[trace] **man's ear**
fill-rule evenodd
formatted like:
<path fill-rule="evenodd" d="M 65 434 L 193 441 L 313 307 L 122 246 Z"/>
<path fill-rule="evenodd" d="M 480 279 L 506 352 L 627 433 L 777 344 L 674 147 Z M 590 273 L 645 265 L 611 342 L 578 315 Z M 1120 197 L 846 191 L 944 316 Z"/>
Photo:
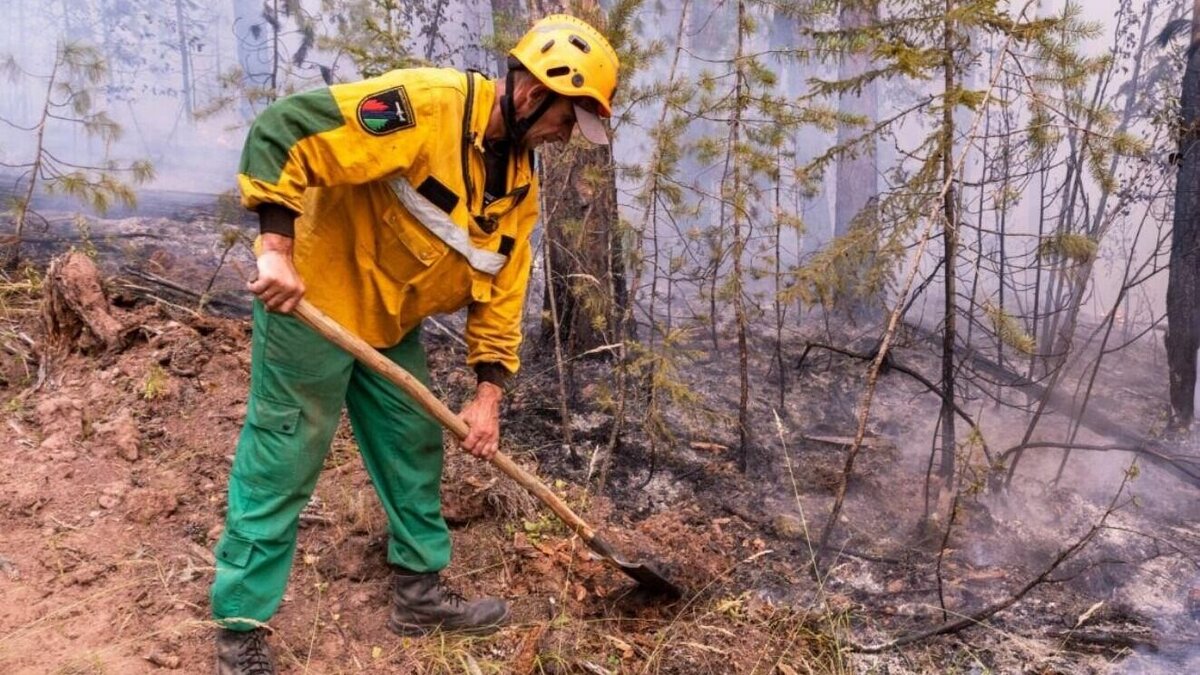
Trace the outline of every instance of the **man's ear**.
<path fill-rule="evenodd" d="M 530 76 L 522 79 L 517 85 L 514 100 L 518 109 L 526 113 L 530 113 L 538 107 L 551 90 L 534 77 Z"/>

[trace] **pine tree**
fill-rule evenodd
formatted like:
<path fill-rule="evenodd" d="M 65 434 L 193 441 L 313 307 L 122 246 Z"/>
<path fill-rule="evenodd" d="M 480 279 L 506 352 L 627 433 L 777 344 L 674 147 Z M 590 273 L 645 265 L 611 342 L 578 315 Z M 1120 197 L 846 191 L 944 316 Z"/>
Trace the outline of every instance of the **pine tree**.
<path fill-rule="evenodd" d="M 958 378 L 962 367 L 957 354 L 964 346 L 957 322 L 977 299 L 968 297 L 964 308 L 959 282 L 965 276 L 962 236 L 967 189 L 980 188 L 964 177 L 980 136 L 980 122 L 989 110 L 1025 106 L 1026 142 L 1012 150 L 1027 155 L 1042 153 L 1057 127 L 1078 128 L 1077 118 L 1096 122 L 1077 131 L 1088 161 L 1080 169 L 1099 182 L 1107 179 L 1099 159 L 1110 156 L 1115 140 L 1100 100 L 1092 105 L 1068 94 L 1097 73 L 1106 59 L 1083 57 L 1078 50 L 1080 40 L 1096 36 L 1099 27 L 1080 20 L 1080 5 L 1069 1 L 1056 15 L 1033 17 L 1034 3 L 1008 7 L 990 0 L 922 0 L 900 3 L 848 0 L 836 6 L 816 2 L 815 21 L 833 22 L 833 11 L 851 6 L 878 19 L 856 28 L 812 31 L 815 58 L 829 59 L 851 50 L 870 52 L 873 67 L 858 77 L 817 82 L 816 93 L 830 97 L 858 91 L 869 83 L 889 81 L 941 83 L 930 95 L 909 100 L 900 113 L 866 128 L 858 139 L 835 147 L 812 163 L 808 170 L 822 172 L 834 159 L 885 133 L 920 139 L 902 149 L 909 157 L 890 172 L 891 187 L 873 214 L 862 214 L 849 233 L 835 242 L 799 271 L 798 293 L 828 303 L 878 294 L 885 288 L 921 227 L 935 227 L 943 247 L 936 260 L 916 261 L 917 268 L 941 280 L 941 414 L 939 420 L 939 473 L 947 483 L 955 471 L 958 440 L 954 402 L 961 396 Z M 997 96 L 998 76 L 1011 66 L 1038 75 L 1015 82 L 1004 98 Z M 997 45 L 991 73 L 979 73 L 978 64 L 988 62 L 984 44 Z M 1013 333 L 1013 324 L 994 312 L 993 331 Z M 997 204 L 1009 198 L 1005 192 L 997 197 Z"/>
<path fill-rule="evenodd" d="M 5 267 L 15 266 L 21 260 L 21 247 L 30 223 L 45 220 L 33 208 L 34 197 L 40 192 L 64 195 L 78 199 L 102 214 L 116 201 L 132 206 L 137 201 L 130 183 L 142 183 L 154 177 L 150 163 L 140 161 L 124 164 L 107 160 L 95 165 L 72 160 L 65 152 L 51 148 L 50 133 L 53 129 L 70 128 L 81 130 L 85 136 L 102 141 L 107 149 L 121 137 L 121 129 L 97 103 L 96 91 L 105 81 L 107 67 L 96 48 L 75 43 L 59 43 L 49 73 L 39 74 L 24 70 L 13 56 L 8 56 L 0 67 L 13 83 L 25 77 L 45 84 L 37 119 L 30 123 L 24 121 L 2 120 L 33 135 L 32 146 L 28 159 L 8 166 L 19 170 L 18 191 L 8 209 L 14 221 L 14 232 L 3 241 Z"/>

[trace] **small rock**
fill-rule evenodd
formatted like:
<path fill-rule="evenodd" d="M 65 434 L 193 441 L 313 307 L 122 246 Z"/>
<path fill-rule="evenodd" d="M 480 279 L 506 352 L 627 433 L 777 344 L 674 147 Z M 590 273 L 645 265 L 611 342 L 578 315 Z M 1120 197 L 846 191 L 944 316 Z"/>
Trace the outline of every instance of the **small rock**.
<path fill-rule="evenodd" d="M 77 438 L 82 435 L 83 427 L 83 408 L 80 402 L 65 396 L 59 396 L 44 399 L 36 406 L 36 413 L 42 429 L 49 435 L 62 431 L 69 439 Z"/>
<path fill-rule="evenodd" d="M 129 490 L 129 484 L 124 482 L 117 482 L 111 484 L 103 490 L 103 494 L 108 495 L 115 496 L 119 498 L 125 496 Z"/>
<path fill-rule="evenodd" d="M 55 460 L 55 455 L 63 453 L 72 441 L 72 434 L 64 430 L 60 430 L 51 433 L 42 440 L 39 447 L 40 452 Z"/>
<path fill-rule="evenodd" d="M 799 518 L 786 514 L 779 514 L 772 521 L 772 528 L 776 535 L 782 539 L 789 540 L 797 540 L 803 538 L 804 534 L 804 528 L 802 523 Z"/>
<path fill-rule="evenodd" d="M 120 504 L 121 498 L 117 496 L 106 494 L 99 496 L 98 502 L 101 507 L 107 510 L 111 510 Z"/>
<path fill-rule="evenodd" d="M 90 585 L 101 577 L 104 571 L 103 567 L 93 564 L 79 568 L 71 574 L 70 579 L 71 583 L 82 586 Z"/>
<path fill-rule="evenodd" d="M 178 669 L 181 663 L 180 659 L 177 655 L 171 654 L 163 654 L 157 651 L 153 651 L 144 656 L 145 660 L 158 667 L 168 669 Z"/>
<path fill-rule="evenodd" d="M 128 507 L 127 517 L 135 522 L 143 524 L 148 524 L 175 512 L 179 505 L 178 498 L 173 494 L 165 490 L 151 489 L 138 489 L 129 494 L 125 501 Z"/>
<path fill-rule="evenodd" d="M 107 422 L 97 425 L 96 430 L 116 452 L 120 456 L 128 461 L 136 461 L 139 457 L 139 433 L 137 424 L 128 408 L 123 408 L 115 417 Z"/>
<path fill-rule="evenodd" d="M 7 558 L 0 556 L 0 572 L 2 572 L 11 580 L 20 580 L 20 573 L 15 563 Z"/>

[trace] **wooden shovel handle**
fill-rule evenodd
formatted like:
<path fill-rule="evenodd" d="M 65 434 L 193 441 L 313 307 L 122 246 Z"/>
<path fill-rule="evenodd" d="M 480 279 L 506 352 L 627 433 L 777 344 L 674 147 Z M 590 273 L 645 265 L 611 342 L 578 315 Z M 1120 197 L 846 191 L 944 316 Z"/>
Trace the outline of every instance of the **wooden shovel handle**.
<path fill-rule="evenodd" d="M 302 300 L 291 313 L 315 331 L 400 388 L 413 398 L 460 441 L 468 435 L 469 426 L 433 394 L 416 378 L 330 318 L 306 300 Z M 506 455 L 497 451 L 489 461 L 540 500 L 577 534 L 589 543 L 595 538 L 595 531 L 543 483 L 517 465 Z"/>

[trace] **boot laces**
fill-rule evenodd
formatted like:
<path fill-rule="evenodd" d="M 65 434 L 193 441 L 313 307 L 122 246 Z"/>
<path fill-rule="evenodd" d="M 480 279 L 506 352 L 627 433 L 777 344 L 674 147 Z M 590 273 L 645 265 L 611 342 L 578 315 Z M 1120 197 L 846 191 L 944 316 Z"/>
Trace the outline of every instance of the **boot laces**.
<path fill-rule="evenodd" d="M 246 675 L 274 675 L 275 672 L 268 645 L 266 643 L 265 631 L 257 629 L 248 633 L 240 651 L 238 662 Z"/>
<path fill-rule="evenodd" d="M 444 581 L 439 578 L 437 586 L 438 590 L 442 597 L 443 601 L 458 607 L 467 602 L 465 596 L 455 590 Z"/>

